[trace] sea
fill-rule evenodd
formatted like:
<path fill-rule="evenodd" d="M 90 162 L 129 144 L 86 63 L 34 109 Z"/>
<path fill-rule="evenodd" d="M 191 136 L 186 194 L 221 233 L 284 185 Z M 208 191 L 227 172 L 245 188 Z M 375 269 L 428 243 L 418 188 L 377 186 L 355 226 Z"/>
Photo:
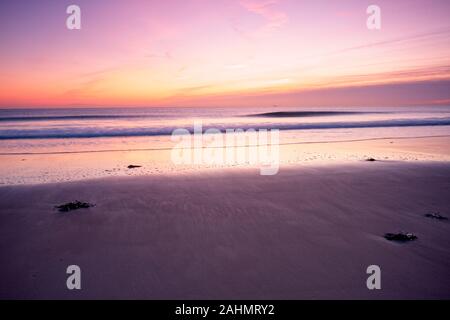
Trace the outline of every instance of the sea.
<path fill-rule="evenodd" d="M 379 107 L 327 108 L 302 108 L 275 106 L 271 107 L 235 107 L 223 108 L 160 107 L 138 108 L 123 107 L 107 108 L 56 108 L 0 109 L 0 155 L 16 154 L 77 153 L 109 150 L 114 151 L 167 148 L 172 147 L 174 143 L 170 138 L 175 129 L 185 129 L 192 133 L 195 125 L 201 124 L 203 130 L 214 128 L 222 131 L 234 129 L 250 130 L 280 129 L 280 143 L 308 143 L 328 141 L 347 141 L 391 138 L 441 136 L 450 135 L 450 106 Z"/>

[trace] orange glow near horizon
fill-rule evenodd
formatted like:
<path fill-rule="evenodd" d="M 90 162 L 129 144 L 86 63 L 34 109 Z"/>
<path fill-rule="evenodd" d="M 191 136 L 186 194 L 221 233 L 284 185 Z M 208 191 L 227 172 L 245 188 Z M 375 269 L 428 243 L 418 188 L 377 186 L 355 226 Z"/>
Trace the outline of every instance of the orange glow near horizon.
<path fill-rule="evenodd" d="M 362 1 L 331 2 L 317 1 L 300 2 L 295 0 L 177 1 L 77 1 L 82 11 L 82 30 L 65 29 L 65 4 L 47 0 L 34 4 L 21 5 L 13 1 L 1 3 L 2 26 L 0 35 L 3 49 L 0 55 L 2 89 L 0 93 L 0 107 L 105 106 L 215 106 L 264 105 L 281 101 L 285 105 L 302 105 L 296 93 L 315 91 L 318 105 L 322 103 L 322 91 L 334 88 L 347 88 L 450 80 L 450 26 L 446 17 L 450 4 L 446 1 L 377 1 L 382 10 L 382 29 L 375 31 L 366 28 L 368 2 Z M 448 92 L 435 93 L 413 102 L 448 101 Z M 389 103 L 390 96 L 381 89 L 377 95 L 377 101 Z M 335 104 L 353 104 L 361 102 L 348 100 L 335 100 Z"/>

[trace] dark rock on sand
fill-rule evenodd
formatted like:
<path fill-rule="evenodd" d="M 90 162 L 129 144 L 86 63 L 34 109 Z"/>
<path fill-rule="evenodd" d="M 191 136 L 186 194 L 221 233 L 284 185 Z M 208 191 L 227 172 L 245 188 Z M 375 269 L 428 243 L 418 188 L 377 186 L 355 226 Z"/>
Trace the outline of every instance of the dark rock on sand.
<path fill-rule="evenodd" d="M 403 242 L 415 240 L 418 239 L 416 238 L 418 237 L 411 233 L 404 233 L 400 232 L 402 233 L 395 233 L 397 234 L 391 233 L 386 233 L 384 237 L 388 240 L 391 241 L 399 241 Z"/>
<path fill-rule="evenodd" d="M 433 219 L 444 220 L 448 220 L 448 218 L 439 214 L 440 213 L 429 213 L 424 215 L 426 216 L 424 217 L 428 217 Z"/>
<path fill-rule="evenodd" d="M 95 206 L 96 205 L 84 202 L 81 202 L 77 200 L 75 201 L 60 205 L 54 207 L 57 209 L 61 212 L 66 212 L 83 208 L 87 208 Z"/>
<path fill-rule="evenodd" d="M 376 161 L 376 159 L 372 158 L 368 158 L 364 161 L 368 161 L 371 162 Z"/>
<path fill-rule="evenodd" d="M 126 168 L 130 169 L 142 167 L 143 166 L 137 165 L 130 165 Z"/>

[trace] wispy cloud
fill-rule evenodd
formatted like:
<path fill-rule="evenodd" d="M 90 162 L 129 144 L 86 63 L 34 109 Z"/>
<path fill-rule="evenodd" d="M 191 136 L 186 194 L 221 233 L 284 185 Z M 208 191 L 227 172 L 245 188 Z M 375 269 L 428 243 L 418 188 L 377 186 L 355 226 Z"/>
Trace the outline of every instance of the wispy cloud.
<path fill-rule="evenodd" d="M 371 84 L 406 82 L 423 81 L 432 81 L 442 79 L 450 79 L 450 65 L 444 65 L 440 66 L 401 70 L 396 70 L 371 74 L 360 74 L 346 75 L 330 78 L 332 79 L 322 81 L 316 86 L 321 87 L 347 87 Z"/>
<path fill-rule="evenodd" d="M 173 56 L 171 52 L 167 50 L 162 53 L 150 53 L 144 56 L 147 58 L 154 58 L 163 59 L 172 60 L 173 58 Z"/>
<path fill-rule="evenodd" d="M 260 16 L 265 20 L 265 24 L 255 33 L 259 35 L 266 34 L 270 32 L 280 28 L 288 22 L 288 18 L 287 14 L 279 10 L 275 6 L 279 4 L 279 0 L 241 0 L 240 5 L 248 11 L 255 14 Z"/>
<path fill-rule="evenodd" d="M 434 30 L 429 32 L 421 33 L 394 38 L 382 41 L 374 42 L 356 46 L 352 47 L 346 48 L 329 53 L 330 54 L 335 54 L 344 53 L 350 51 L 365 49 L 370 48 L 374 48 L 382 46 L 401 44 L 408 42 L 438 38 L 443 39 L 448 41 L 450 33 L 450 28 L 442 28 L 444 29 Z"/>

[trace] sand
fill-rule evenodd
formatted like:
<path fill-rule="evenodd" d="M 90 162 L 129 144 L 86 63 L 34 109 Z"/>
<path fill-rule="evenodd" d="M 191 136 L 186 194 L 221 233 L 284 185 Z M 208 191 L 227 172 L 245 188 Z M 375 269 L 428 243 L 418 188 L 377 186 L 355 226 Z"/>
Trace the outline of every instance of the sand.
<path fill-rule="evenodd" d="M 425 218 L 424 214 L 435 211 L 449 217 L 450 197 L 450 166 L 448 162 L 404 162 L 386 161 L 368 162 L 358 161 L 352 164 L 299 166 L 285 169 L 275 176 L 260 176 L 250 169 L 233 169 L 185 175 L 158 175 L 127 177 L 113 177 L 80 181 L 19 186 L 0 187 L 0 298 L 123 299 L 431 299 L 450 299 L 450 222 Z M 66 267 L 73 264 L 79 265 L 82 272 L 82 289 L 69 291 L 66 287 Z M 95 203 L 96 207 L 65 213 L 58 213 L 52 206 L 76 199 Z M 366 286 L 366 268 L 373 263 L 381 267 L 381 290 L 368 290 Z M 419 237 L 416 241 L 405 243 L 390 242 L 383 238 L 385 232 L 411 231 Z"/>
<path fill-rule="evenodd" d="M 8 155 L 0 154 L 0 185 L 24 185 L 86 180 L 107 177 L 140 176 L 144 175 L 159 176 L 171 176 L 190 175 L 194 172 L 201 171 L 211 172 L 229 168 L 252 168 L 257 175 L 261 167 L 258 163 L 254 165 L 245 162 L 210 164 L 205 163 L 195 164 L 177 164 L 172 161 L 171 156 L 172 147 L 171 148 L 134 150 L 107 152 L 87 152 L 30 154 Z M 355 163 L 371 157 L 385 161 L 420 162 L 450 162 L 450 136 L 434 137 L 385 138 L 356 141 L 328 141 L 313 143 L 297 143 L 285 138 L 286 143 L 279 146 L 279 172 L 291 167 L 317 166 Z M 142 166 L 131 170 L 127 168 L 130 164 Z M 244 149 L 238 149 L 241 153 Z"/>

